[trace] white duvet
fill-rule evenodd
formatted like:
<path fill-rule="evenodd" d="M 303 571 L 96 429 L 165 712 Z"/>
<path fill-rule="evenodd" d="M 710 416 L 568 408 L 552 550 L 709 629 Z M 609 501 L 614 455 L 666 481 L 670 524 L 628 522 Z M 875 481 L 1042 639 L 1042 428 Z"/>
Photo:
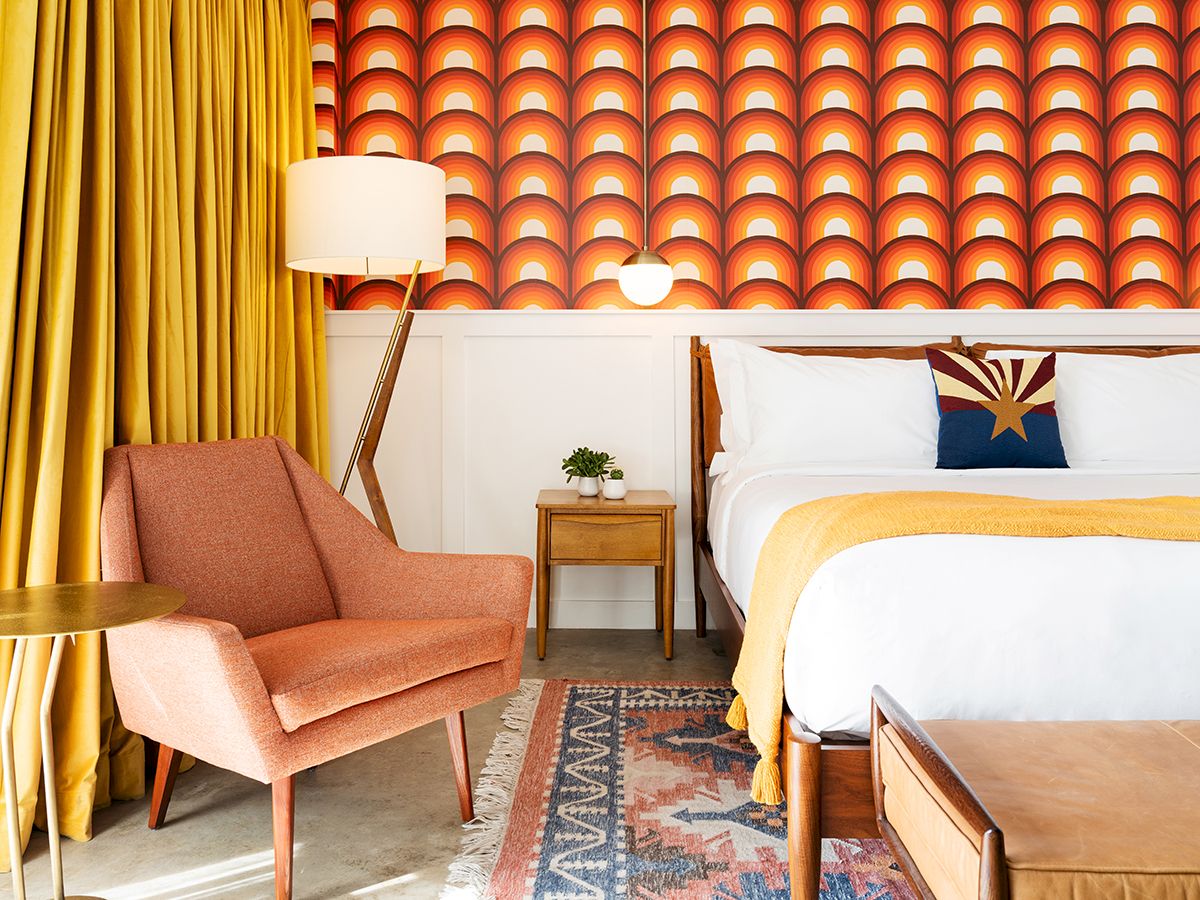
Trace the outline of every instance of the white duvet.
<path fill-rule="evenodd" d="M 1200 719 L 1200 543 L 1104 537 L 1040 538 L 924 534 L 871 542 L 841 552 L 821 566 L 800 596 L 788 636 L 784 667 L 785 694 L 790 710 L 813 731 L 864 736 L 869 730 L 869 693 L 874 684 L 883 684 L 916 718 L 1059 719 Z M 780 514 L 804 501 L 838 494 L 898 490 L 953 490 L 1059 499 L 1200 495 L 1200 474 L 1091 469 L 949 471 L 883 468 L 846 474 L 808 467 L 741 471 L 717 482 L 708 529 L 718 569 L 747 618 L 758 552 Z"/>

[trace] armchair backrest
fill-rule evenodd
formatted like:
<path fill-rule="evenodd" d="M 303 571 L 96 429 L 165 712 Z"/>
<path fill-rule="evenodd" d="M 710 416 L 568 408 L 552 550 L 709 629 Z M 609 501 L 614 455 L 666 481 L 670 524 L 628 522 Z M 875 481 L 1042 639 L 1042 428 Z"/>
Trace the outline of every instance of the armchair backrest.
<path fill-rule="evenodd" d="M 112 448 L 106 452 L 101 534 L 103 571 L 105 580 L 150 581 L 176 587 L 188 598 L 180 612 L 233 623 L 246 638 L 337 616 L 334 601 L 278 439 L 269 437 L 186 444 L 131 445 Z"/>

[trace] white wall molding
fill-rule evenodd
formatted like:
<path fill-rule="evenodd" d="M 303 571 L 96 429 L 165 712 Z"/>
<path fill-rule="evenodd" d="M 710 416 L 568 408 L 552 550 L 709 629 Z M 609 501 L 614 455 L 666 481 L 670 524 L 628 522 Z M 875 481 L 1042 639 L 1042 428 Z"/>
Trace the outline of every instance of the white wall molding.
<path fill-rule="evenodd" d="M 497 336 L 544 335 L 611 337 L 667 335 L 760 336 L 786 337 L 799 344 L 805 338 L 848 338 L 858 340 L 960 334 L 971 339 L 1014 337 L 1038 338 L 1047 342 L 1060 338 L 1105 337 L 1110 344 L 1119 342 L 1150 343 L 1153 337 L 1176 340 L 1179 336 L 1200 334 L 1200 310 L 788 310 L 784 311 L 746 310 L 699 311 L 650 309 L 646 310 L 475 310 L 417 311 L 413 335 L 447 336 L 451 334 Z M 387 336 L 396 313 L 386 310 L 326 311 L 326 328 L 328 337 Z"/>
<path fill-rule="evenodd" d="M 1200 343 L 1200 312 L 1187 310 L 703 311 L 670 310 L 604 311 L 418 311 L 376 463 L 402 546 L 418 550 L 534 553 L 534 499 L 538 488 L 562 484 L 558 461 L 576 445 L 585 443 L 617 452 L 633 486 L 670 488 L 677 502 L 677 621 L 684 628 L 693 619 L 690 550 L 688 338 L 692 335 L 731 336 L 778 343 L 849 344 L 915 343 L 961 335 L 967 340 L 1113 344 Z M 340 476 L 396 313 L 373 310 L 326 312 L 334 473 Z M 552 625 L 571 627 L 649 627 L 653 620 L 649 570 L 561 569 L 555 573 Z M 355 479 L 348 496 L 365 511 L 365 498 Z"/>

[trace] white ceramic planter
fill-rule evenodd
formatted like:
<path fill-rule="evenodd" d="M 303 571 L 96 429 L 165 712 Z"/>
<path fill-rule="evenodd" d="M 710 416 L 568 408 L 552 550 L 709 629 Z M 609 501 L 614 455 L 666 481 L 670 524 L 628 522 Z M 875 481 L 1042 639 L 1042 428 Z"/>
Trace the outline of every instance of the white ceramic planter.
<path fill-rule="evenodd" d="M 577 479 L 577 488 L 580 496 L 591 497 L 595 496 L 599 493 L 600 487 L 599 477 L 581 477 Z"/>
<path fill-rule="evenodd" d="M 618 480 L 608 479 L 603 484 L 603 495 L 606 499 L 615 500 L 623 499 L 627 492 L 624 480 Z"/>

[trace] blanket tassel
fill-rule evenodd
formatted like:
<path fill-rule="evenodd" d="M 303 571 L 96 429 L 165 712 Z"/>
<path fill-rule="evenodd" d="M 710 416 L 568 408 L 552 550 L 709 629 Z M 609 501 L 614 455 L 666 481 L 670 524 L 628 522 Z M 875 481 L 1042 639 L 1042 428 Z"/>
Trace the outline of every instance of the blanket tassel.
<path fill-rule="evenodd" d="M 754 770 L 752 786 L 752 798 L 757 802 L 770 805 L 779 805 L 783 800 L 781 785 L 781 773 L 777 762 L 772 759 L 760 758 Z"/>
<path fill-rule="evenodd" d="M 743 731 L 747 729 L 748 722 L 745 702 L 739 693 L 733 700 L 726 717 L 726 722 L 732 729 Z"/>

